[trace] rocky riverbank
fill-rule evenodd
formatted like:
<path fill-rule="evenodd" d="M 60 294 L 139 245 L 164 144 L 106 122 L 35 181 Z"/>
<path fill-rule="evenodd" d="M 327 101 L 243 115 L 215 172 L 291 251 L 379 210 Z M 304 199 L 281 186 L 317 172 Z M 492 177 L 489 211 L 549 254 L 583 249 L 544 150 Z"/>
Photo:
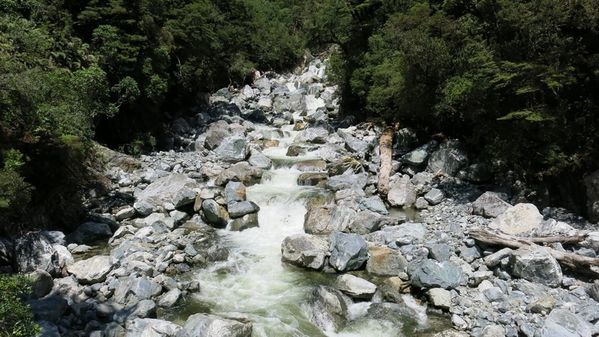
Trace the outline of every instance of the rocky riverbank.
<path fill-rule="evenodd" d="M 368 335 L 370 325 L 389 329 L 388 335 L 451 337 L 466 336 L 590 337 L 599 333 L 599 283 L 595 283 L 599 233 L 596 226 L 559 209 L 547 208 L 540 212 L 532 203 L 510 203 L 510 195 L 486 190 L 489 174 L 482 165 L 471 163 L 457 140 L 436 140 L 420 145 L 411 129 L 395 130 L 389 192 L 381 195 L 377 188 L 381 163 L 379 140 L 385 129 L 375 123 L 350 124 L 351 120 L 339 120 L 336 87 L 326 84 L 325 62 L 317 59 L 295 74 L 263 74 L 249 87 L 219 90 L 210 97 L 210 106 L 192 118 L 178 119 L 171 124 L 173 150 L 133 158 L 98 147 L 107 164 L 106 175 L 112 186 L 110 192 L 87 200 L 92 216 L 73 233 L 41 231 L 14 238 L 0 238 L 0 263 L 6 269 L 30 274 L 34 280 L 34 293 L 29 302 L 44 330 L 42 336 L 270 336 L 263 320 L 253 320 L 256 314 L 247 308 L 235 313 L 206 309 L 187 315 L 179 323 L 165 320 L 203 292 L 202 274 L 223 272 L 209 267 L 238 259 L 226 242 L 228 231 L 245 231 L 258 234 L 237 240 L 267 240 L 265 229 L 271 231 L 299 218 L 300 230 L 267 239 L 277 240 L 274 255 L 254 254 L 251 258 L 282 266 L 277 275 L 322 272 L 324 281 L 301 285 L 311 288 L 292 316 L 304 316 L 309 328 L 297 322 L 296 336 Z M 491 242 L 477 234 L 481 232 L 505 235 L 518 245 Z M 291 204 L 271 204 L 272 200 L 289 198 L 289 178 L 296 196 Z M 575 265 L 563 255 L 587 258 L 587 264 Z M 297 212 L 280 209 L 284 219 L 275 220 L 280 205 L 292 205 Z M 270 183 L 270 190 L 249 190 Z M 281 287 L 299 286 L 297 278 Z"/>

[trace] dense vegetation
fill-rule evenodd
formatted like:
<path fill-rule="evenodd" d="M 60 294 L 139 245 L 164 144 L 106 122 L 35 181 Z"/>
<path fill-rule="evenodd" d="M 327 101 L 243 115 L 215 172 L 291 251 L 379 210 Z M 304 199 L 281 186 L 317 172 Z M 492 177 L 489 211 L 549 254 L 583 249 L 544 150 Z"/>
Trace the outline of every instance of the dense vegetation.
<path fill-rule="evenodd" d="M 91 180 L 84 168 L 91 139 L 135 153 L 157 145 L 164 123 L 171 117 L 192 112 L 204 101 L 204 92 L 249 81 L 252 70 L 287 70 L 297 63 L 307 47 L 316 50 L 335 43 L 340 50 L 332 59 L 333 79 L 341 85 L 344 112 L 362 118 L 379 117 L 415 128 L 424 140 L 439 132 L 463 139 L 473 154 L 490 163 L 501 172 L 511 169 L 531 184 L 558 181 L 568 176 L 576 180 L 584 173 L 597 168 L 599 118 L 597 96 L 599 68 L 599 4 L 593 0 L 369 0 L 359 1 L 337 0 L 160 0 L 0 0 L 0 207 L 0 225 L 0 231 L 16 224 L 62 226 L 76 221 L 82 214 L 78 204 L 82 184 Z M 18 220 L 27 212 L 27 223 Z"/>
<path fill-rule="evenodd" d="M 40 330 L 39 326 L 35 323 L 33 315 L 27 305 L 23 302 L 23 298 L 29 295 L 31 290 L 31 281 L 24 276 L 6 276 L 0 275 L 0 292 L 3 296 L 0 296 L 0 337 L 27 337 L 36 336 Z"/>

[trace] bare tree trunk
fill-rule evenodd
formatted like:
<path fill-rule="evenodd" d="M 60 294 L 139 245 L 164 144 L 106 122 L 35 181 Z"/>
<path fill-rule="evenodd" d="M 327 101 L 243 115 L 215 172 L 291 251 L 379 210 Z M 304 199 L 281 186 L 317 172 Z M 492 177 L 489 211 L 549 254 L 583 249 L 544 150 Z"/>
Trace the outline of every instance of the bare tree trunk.
<path fill-rule="evenodd" d="M 382 134 L 379 140 L 380 162 L 380 167 L 378 183 L 377 187 L 380 194 L 387 195 L 389 191 L 389 184 L 390 176 L 392 165 L 392 152 L 394 129 L 388 126 Z"/>

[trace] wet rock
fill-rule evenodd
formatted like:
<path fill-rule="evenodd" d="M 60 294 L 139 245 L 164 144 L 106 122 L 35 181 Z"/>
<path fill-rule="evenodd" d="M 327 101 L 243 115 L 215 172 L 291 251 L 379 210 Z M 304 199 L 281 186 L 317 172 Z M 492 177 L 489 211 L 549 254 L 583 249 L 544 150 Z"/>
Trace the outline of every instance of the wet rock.
<path fill-rule="evenodd" d="M 416 200 L 416 195 L 415 186 L 411 182 L 409 176 L 405 175 L 400 178 L 395 180 L 391 185 L 388 193 L 387 198 L 391 206 L 408 207 L 414 204 Z"/>
<path fill-rule="evenodd" d="M 499 216 L 505 212 L 511 205 L 503 200 L 498 193 L 491 192 L 487 191 L 480 196 L 472 205 L 473 210 L 473 214 L 483 216 L 489 218 L 495 218 Z"/>
<path fill-rule="evenodd" d="M 286 153 L 286 156 L 293 157 L 295 157 L 306 154 L 307 152 L 307 148 L 303 146 L 295 144 L 293 144 L 289 146 Z"/>
<path fill-rule="evenodd" d="M 67 267 L 67 271 L 72 275 L 76 277 L 81 284 L 92 284 L 102 282 L 106 279 L 106 277 L 112 268 L 112 265 L 109 256 L 95 256 L 85 260 L 79 261 Z"/>
<path fill-rule="evenodd" d="M 214 151 L 219 158 L 220 159 L 227 162 L 238 162 L 243 161 L 248 157 L 247 140 L 242 137 L 234 137 L 225 138 L 218 147 Z"/>
<path fill-rule="evenodd" d="M 328 178 L 328 174 L 326 173 L 311 172 L 309 173 L 302 173 L 298 178 L 298 185 L 303 186 L 316 186 L 324 184 L 327 180 Z"/>
<path fill-rule="evenodd" d="M 234 219 L 230 224 L 229 230 L 234 231 L 242 231 L 246 229 L 257 227 L 259 227 L 258 213 L 250 213 L 252 214 L 247 214 L 239 218 Z"/>
<path fill-rule="evenodd" d="M 255 150 L 252 150 L 249 158 L 248 161 L 250 165 L 263 169 L 269 169 L 272 165 L 272 160 L 263 154 L 259 151 Z"/>
<path fill-rule="evenodd" d="M 227 224 L 229 219 L 229 215 L 223 206 L 219 205 L 215 200 L 210 199 L 202 201 L 202 209 L 204 216 L 205 220 L 207 223 L 217 227 L 224 228 Z"/>
<path fill-rule="evenodd" d="M 449 309 L 451 306 L 451 299 L 452 297 L 449 291 L 442 288 L 431 288 L 427 293 L 430 303 L 434 306 L 443 309 Z"/>
<path fill-rule="evenodd" d="M 376 285 L 364 279 L 354 276 L 350 274 L 345 274 L 338 277 L 335 283 L 335 287 L 343 292 L 353 298 L 360 299 L 371 299 L 375 293 L 377 289 Z"/>
<path fill-rule="evenodd" d="M 157 209 L 168 203 L 173 205 L 177 208 L 191 204 L 195 201 L 196 191 L 200 188 L 196 181 L 182 174 L 175 173 L 157 180 L 153 183 L 147 186 L 144 190 L 136 191 L 135 195 L 136 201 L 134 205 L 136 211 L 143 215 L 148 215 L 147 208 Z"/>
<path fill-rule="evenodd" d="M 125 337 L 176 337 L 178 333 L 182 330 L 182 327 L 170 322 L 156 319 L 138 318 L 127 324 L 127 329 Z"/>
<path fill-rule="evenodd" d="M 324 265 L 329 249 L 329 243 L 324 239 L 317 236 L 306 234 L 297 234 L 285 238 L 282 243 L 282 260 L 301 267 L 316 269 L 321 269 Z"/>
<path fill-rule="evenodd" d="M 545 321 L 545 322 L 541 331 L 541 337 L 591 337 L 594 331 L 593 326 L 587 322 L 583 320 L 577 315 L 565 309 L 553 309 Z"/>
<path fill-rule="evenodd" d="M 434 188 L 431 189 L 431 190 L 424 195 L 424 197 L 428 203 L 432 205 L 436 205 L 440 203 L 444 198 L 444 195 L 442 191 L 438 189 Z"/>
<path fill-rule="evenodd" d="M 37 270 L 27 275 L 31 282 L 31 288 L 32 294 L 34 298 L 41 298 L 48 294 L 52 290 L 54 283 L 51 275 L 47 272 L 43 270 Z"/>
<path fill-rule="evenodd" d="M 339 232 L 335 232 L 330 235 L 330 247 L 331 255 L 329 261 L 330 265 L 339 272 L 360 269 L 368 259 L 368 248 L 366 243 L 360 235 L 343 233 Z"/>
<path fill-rule="evenodd" d="M 104 223 L 86 222 L 78 227 L 75 231 L 67 236 L 67 240 L 69 243 L 86 244 L 91 244 L 111 237 L 113 233 L 108 225 Z"/>
<path fill-rule="evenodd" d="M 229 181 L 225 187 L 224 194 L 225 199 L 228 204 L 233 202 L 244 201 L 246 200 L 246 188 L 243 183 L 234 181 Z"/>
<path fill-rule="evenodd" d="M 512 275 L 534 282 L 556 287 L 561 285 L 562 279 L 563 277 L 561 267 L 555 258 L 543 247 L 537 247 L 533 248 L 522 248 L 514 251 L 509 260 L 510 267 Z"/>
<path fill-rule="evenodd" d="M 309 234 L 329 234 L 335 231 L 344 231 L 354 219 L 356 212 L 347 207 L 339 205 L 339 206 L 310 207 L 305 216 L 304 223 L 304 231 Z"/>
<path fill-rule="evenodd" d="M 188 318 L 183 328 L 184 334 L 178 336 L 193 337 L 251 337 L 252 333 L 252 324 L 248 322 L 244 322 L 235 320 L 222 318 L 214 315 L 202 314 L 194 314 Z"/>
<path fill-rule="evenodd" d="M 529 232 L 538 228 L 543 220 L 543 217 L 538 210 L 533 204 L 527 204 L 521 203 L 509 208 L 495 219 L 493 221 L 489 226 L 492 228 L 498 229 L 506 234 L 515 235 Z"/>
<path fill-rule="evenodd" d="M 378 196 L 372 196 L 367 198 L 361 199 L 359 204 L 361 209 L 365 209 L 385 215 L 389 214 L 389 213 L 382 199 Z"/>
<path fill-rule="evenodd" d="M 447 261 L 441 262 L 427 259 L 423 261 L 416 261 L 411 267 L 411 284 L 420 288 L 436 288 L 453 289 L 466 282 L 466 277 L 461 269 L 453 263 Z"/>
<path fill-rule="evenodd" d="M 348 308 L 352 303 L 351 299 L 340 291 L 330 287 L 319 285 L 313 292 L 310 306 L 311 310 L 310 315 L 310 321 L 324 331 L 338 331 L 344 327 L 347 322 Z"/>
<path fill-rule="evenodd" d="M 170 290 L 163 295 L 158 302 L 158 306 L 169 308 L 173 306 L 178 302 L 182 295 L 181 291 L 177 288 L 175 288 Z"/>
<path fill-rule="evenodd" d="M 468 157 L 458 141 L 454 140 L 450 140 L 440 145 L 438 150 L 432 153 L 429 159 L 427 170 L 434 173 L 443 173 L 453 177 L 457 172 L 468 164 Z"/>
<path fill-rule="evenodd" d="M 366 265 L 366 269 L 369 274 L 380 276 L 397 276 L 400 272 L 404 272 L 408 264 L 407 261 L 400 251 L 385 247 L 370 246 L 369 251 L 369 258 Z"/>
<path fill-rule="evenodd" d="M 242 217 L 248 214 L 256 213 L 261 209 L 258 205 L 251 201 L 242 201 L 238 202 L 233 202 L 228 205 L 228 212 L 230 217 L 234 219 Z"/>
<path fill-rule="evenodd" d="M 61 274 L 61 267 L 59 264 L 59 257 L 57 251 L 49 240 L 39 232 L 30 232 L 20 237 L 15 240 L 15 263 L 18 271 L 22 273 L 34 272 L 37 268 L 43 270 L 54 276 Z"/>
<path fill-rule="evenodd" d="M 293 165 L 293 168 L 303 172 L 311 172 L 316 171 L 325 173 L 327 166 L 326 162 L 323 160 L 304 160 L 300 162 Z"/>

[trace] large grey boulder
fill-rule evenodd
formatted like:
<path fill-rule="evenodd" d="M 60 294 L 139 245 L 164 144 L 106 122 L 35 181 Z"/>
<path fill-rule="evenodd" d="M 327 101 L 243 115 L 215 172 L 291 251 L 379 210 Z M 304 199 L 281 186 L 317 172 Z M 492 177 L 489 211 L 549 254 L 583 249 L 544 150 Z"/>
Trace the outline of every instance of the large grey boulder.
<path fill-rule="evenodd" d="M 150 212 L 164 206 L 167 202 L 177 208 L 191 204 L 195 201 L 196 191 L 200 188 L 196 181 L 182 174 L 175 173 L 159 179 L 147 186 L 144 190 L 136 191 L 135 193 L 136 203 L 133 205 L 140 214 L 145 215 L 150 214 L 145 210 L 140 209 L 145 205 L 151 206 Z"/>
<path fill-rule="evenodd" d="M 220 159 L 227 162 L 238 162 L 243 161 L 248 157 L 247 140 L 243 137 L 229 137 L 222 141 L 221 143 L 214 151 L 219 158 Z"/>
<path fill-rule="evenodd" d="M 224 185 L 230 181 L 239 181 L 247 185 L 255 182 L 259 180 L 262 176 L 263 170 L 257 167 L 253 167 L 247 162 L 239 162 L 234 164 L 230 167 L 222 171 L 219 175 L 215 181 L 216 185 Z"/>
<path fill-rule="evenodd" d="M 76 277 L 81 284 L 93 284 L 103 282 L 112 268 L 112 265 L 110 260 L 110 256 L 94 256 L 94 257 L 84 260 L 79 261 L 67 267 L 67 271 L 72 275 Z"/>
<path fill-rule="evenodd" d="M 473 210 L 473 214 L 483 216 L 489 218 L 496 218 L 502 214 L 512 206 L 502 199 L 498 193 L 487 191 L 480 196 L 472 205 Z"/>
<path fill-rule="evenodd" d="M 345 189 L 362 189 L 366 186 L 368 178 L 367 174 L 363 173 L 358 174 L 347 174 L 337 175 L 329 178 L 326 184 L 328 188 L 334 191 L 337 191 Z"/>
<path fill-rule="evenodd" d="M 242 231 L 246 229 L 257 227 L 259 227 L 259 224 L 258 213 L 250 213 L 238 218 L 232 220 L 229 226 L 229 230 L 234 231 Z"/>
<path fill-rule="evenodd" d="M 321 269 L 324 265 L 329 249 L 329 243 L 324 239 L 315 235 L 303 234 L 297 234 L 285 238 L 282 243 L 282 257 L 283 261 L 305 268 L 317 269 Z"/>
<path fill-rule="evenodd" d="M 54 285 L 53 279 L 51 275 L 47 272 L 43 270 L 37 270 L 33 272 L 26 275 L 31 282 L 31 291 L 34 298 L 41 298 L 48 294 L 52 289 Z"/>
<path fill-rule="evenodd" d="M 228 124 L 225 121 L 221 120 L 214 123 L 212 123 L 206 132 L 205 135 L 204 147 L 209 150 L 212 150 L 218 147 L 224 139 L 228 138 L 231 135 Z"/>
<path fill-rule="evenodd" d="M 224 191 L 224 196 L 227 203 L 231 203 L 235 202 L 244 201 L 246 200 L 246 188 L 244 184 L 240 182 L 235 181 L 231 181 L 226 184 Z"/>
<path fill-rule="evenodd" d="M 444 195 L 442 191 L 436 188 L 432 188 L 431 190 L 424 195 L 424 199 L 429 203 L 432 205 L 436 205 L 440 203 L 444 198 Z"/>
<path fill-rule="evenodd" d="M 324 331 L 338 331 L 344 327 L 347 322 L 348 308 L 352 303 L 352 301 L 349 297 L 338 290 L 330 287 L 320 285 L 314 289 L 310 303 L 310 321 Z"/>
<path fill-rule="evenodd" d="M 239 218 L 252 213 L 256 213 L 261 209 L 258 205 L 251 201 L 241 201 L 235 202 L 229 204 L 227 209 L 230 217 L 234 219 Z"/>
<path fill-rule="evenodd" d="M 92 222 L 86 222 L 81 225 L 72 233 L 67 236 L 67 240 L 69 243 L 86 244 L 91 244 L 104 239 L 110 238 L 113 234 L 110 227 L 106 223 Z"/>
<path fill-rule="evenodd" d="M 388 193 L 387 198 L 391 206 L 405 207 L 409 207 L 413 205 L 416 201 L 416 191 L 415 187 L 410 180 L 410 176 L 405 175 L 400 178 L 395 180 L 390 186 L 390 189 Z"/>
<path fill-rule="evenodd" d="M 436 288 L 453 289 L 466 282 L 466 277 L 461 268 L 449 261 L 438 262 L 430 259 L 427 259 L 423 261 L 415 261 L 409 270 L 410 270 L 410 280 L 412 285 L 421 288 Z"/>
<path fill-rule="evenodd" d="M 330 236 L 330 249 L 331 255 L 329 261 L 330 265 L 336 270 L 341 272 L 360 269 L 368 259 L 368 248 L 365 240 L 359 234 L 350 234 L 338 232 L 333 232 Z"/>
<path fill-rule="evenodd" d="M 293 142 L 304 142 L 311 143 L 322 144 L 326 143 L 329 137 L 329 131 L 325 127 L 321 126 L 317 126 L 315 127 L 311 127 L 307 128 L 297 135 Z"/>
<path fill-rule="evenodd" d="M 543 220 L 543 217 L 535 205 L 526 203 L 521 203 L 509 208 L 492 221 L 489 226 L 492 228 L 497 229 L 507 234 L 516 235 L 532 231 L 540 227 Z"/>
<path fill-rule="evenodd" d="M 224 207 L 220 205 L 213 199 L 209 199 L 202 202 L 202 209 L 204 216 L 204 218 L 207 223 L 216 227 L 223 228 L 226 226 L 229 220 L 229 215 Z"/>
<path fill-rule="evenodd" d="M 366 265 L 366 269 L 369 274 L 380 276 L 396 276 L 401 272 L 405 272 L 408 262 L 399 250 L 392 249 L 387 247 L 371 246 L 369 249 L 369 258 Z"/>
<path fill-rule="evenodd" d="M 512 275 L 534 282 L 556 287 L 561 285 L 563 276 L 561 268 L 556 259 L 550 254 L 546 248 L 539 247 L 533 248 L 521 248 L 513 252 L 509 259 L 509 263 Z"/>
<path fill-rule="evenodd" d="M 248 161 L 251 165 L 262 169 L 269 169 L 272 165 L 272 160 L 257 150 L 252 150 L 249 158 Z"/>
<path fill-rule="evenodd" d="M 355 218 L 356 212 L 348 207 L 340 205 L 326 205 L 328 206 L 316 207 L 310 207 L 305 215 L 304 222 L 304 231 L 309 234 L 329 234 L 335 231 L 344 231 Z"/>
<path fill-rule="evenodd" d="M 389 214 L 389 213 L 383 201 L 378 195 L 375 195 L 370 197 L 361 199 L 359 203 L 360 208 L 368 210 L 379 213 L 380 214 L 385 215 Z"/>
<path fill-rule="evenodd" d="M 162 320 L 157 319 L 141 318 L 137 318 L 127 324 L 127 329 L 125 337 L 176 337 L 178 333 L 182 330 L 182 327 L 170 322 Z"/>
<path fill-rule="evenodd" d="M 345 142 L 345 146 L 347 150 L 363 155 L 369 150 L 371 145 L 367 142 L 354 137 L 348 133 L 338 130 L 337 133 Z"/>
<path fill-rule="evenodd" d="M 585 321 L 579 316 L 566 309 L 557 308 L 552 310 L 545 322 L 541 331 L 541 337 L 590 337 L 594 335 L 594 330 L 595 330 L 591 324 Z"/>
<path fill-rule="evenodd" d="M 37 269 L 43 270 L 54 276 L 57 276 L 61 274 L 61 267 L 59 261 L 59 255 L 50 240 L 39 232 L 29 232 L 15 240 L 15 263 L 18 272 L 23 273 L 33 272 Z"/>
<path fill-rule="evenodd" d="M 428 166 L 428 171 L 435 173 L 443 173 L 453 177 L 457 172 L 468 164 L 468 157 L 458 141 L 454 140 L 450 140 L 440 145 L 439 149 L 432 153 L 429 159 Z"/>
<path fill-rule="evenodd" d="M 425 144 L 411 151 L 404 155 L 401 159 L 402 162 L 408 165 L 416 167 L 421 167 L 426 164 L 430 154 L 432 148 L 432 144 Z"/>
<path fill-rule="evenodd" d="M 252 324 L 249 322 L 244 322 L 236 320 L 222 318 L 214 315 L 204 314 L 194 314 L 188 318 L 181 332 L 179 333 L 178 337 L 251 337 L 252 333 Z"/>
<path fill-rule="evenodd" d="M 371 299 L 375 293 L 377 289 L 376 285 L 364 279 L 355 276 L 350 274 L 343 274 L 337 278 L 335 283 L 335 287 L 343 292 L 353 298 L 360 299 Z"/>
<path fill-rule="evenodd" d="M 129 302 L 136 303 L 142 300 L 146 300 L 154 298 L 162 293 L 163 287 L 156 282 L 145 277 L 135 277 L 131 276 L 122 278 L 117 281 L 113 298 L 117 303 L 126 304 Z"/>

